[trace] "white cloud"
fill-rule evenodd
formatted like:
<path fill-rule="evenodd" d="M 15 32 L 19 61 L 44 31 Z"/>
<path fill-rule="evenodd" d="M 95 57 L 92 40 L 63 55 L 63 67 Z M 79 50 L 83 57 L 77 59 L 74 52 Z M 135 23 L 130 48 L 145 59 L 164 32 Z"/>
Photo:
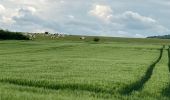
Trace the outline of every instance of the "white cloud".
<path fill-rule="evenodd" d="M 68 15 L 68 18 L 72 19 L 76 18 L 72 15 Z"/>
<path fill-rule="evenodd" d="M 9 24 L 10 25 L 15 22 L 12 18 L 7 17 L 3 16 L 1 20 L 2 23 L 5 24 Z"/>
<path fill-rule="evenodd" d="M 3 13 L 4 13 L 5 9 L 5 7 L 4 6 L 0 4 L 0 14 Z"/>
<path fill-rule="evenodd" d="M 29 6 L 25 6 L 25 7 L 18 8 L 16 13 L 18 13 L 14 16 L 12 17 L 19 17 L 17 18 L 22 17 L 28 17 L 34 15 L 36 13 L 36 9 L 33 7 Z"/>
<path fill-rule="evenodd" d="M 145 31 L 150 30 L 153 32 L 164 32 L 168 31 L 168 29 L 160 24 L 159 22 L 154 19 L 150 17 L 140 15 L 139 13 L 130 11 L 128 11 L 124 12 L 120 17 L 120 20 L 125 21 L 121 23 L 125 23 L 125 26 L 130 29 L 139 30 L 147 30 Z"/>
<path fill-rule="evenodd" d="M 159 33 L 163 33 L 168 31 L 168 29 L 162 25 L 156 20 L 150 17 L 146 16 L 144 16 L 136 12 L 131 11 L 127 11 L 120 13 L 113 13 L 113 11 L 110 6 L 106 5 L 95 5 L 92 10 L 89 11 L 89 14 L 96 17 L 105 22 L 107 22 L 108 25 L 107 26 L 113 26 L 114 24 L 114 27 L 110 28 L 110 30 L 115 29 L 117 29 L 113 31 L 119 30 L 124 31 L 134 31 L 132 32 L 139 30 L 142 32 L 144 31 L 149 33 L 150 32 Z M 107 24 L 103 24 L 103 27 L 105 27 L 106 25 Z M 133 35 L 138 36 L 140 35 L 135 35 L 135 34 Z M 109 29 L 107 28 L 106 28 L 107 30 Z M 118 32 L 117 32 L 118 34 L 120 33 Z M 126 34 L 128 34 L 127 32 Z"/>
<path fill-rule="evenodd" d="M 115 14 L 113 15 L 111 21 L 112 19 L 112 23 L 117 23 L 122 25 L 122 27 L 121 28 L 125 30 L 132 30 L 136 31 L 139 30 L 137 31 L 141 30 L 139 31 L 152 32 L 161 33 L 169 31 L 168 30 L 168 28 L 167 28 L 162 25 L 156 20 L 150 17 L 144 16 L 139 14 L 139 13 L 131 11 L 126 11 L 120 14 Z"/>
<path fill-rule="evenodd" d="M 35 8 L 30 6 L 25 6 L 27 7 L 23 7 L 19 9 L 19 12 L 22 13 L 34 14 L 36 11 L 36 9 Z"/>
<path fill-rule="evenodd" d="M 123 16 L 128 19 L 138 20 L 139 21 L 145 23 L 156 23 L 156 20 L 153 19 L 149 17 L 143 16 L 135 12 L 129 11 L 125 11 L 127 12 L 123 13 Z"/>
<path fill-rule="evenodd" d="M 109 21 L 112 16 L 113 11 L 112 10 L 110 6 L 104 5 L 95 5 L 95 7 L 90 11 L 89 12 L 90 14 L 99 18 L 102 20 L 107 21 Z"/>
<path fill-rule="evenodd" d="M 6 24 L 10 24 L 14 22 L 11 17 L 7 16 L 9 15 L 5 13 L 9 11 L 2 5 L 0 5 L 0 23 L 8 25 Z"/>
<path fill-rule="evenodd" d="M 135 34 L 134 37 L 141 38 L 147 37 L 141 34 Z"/>

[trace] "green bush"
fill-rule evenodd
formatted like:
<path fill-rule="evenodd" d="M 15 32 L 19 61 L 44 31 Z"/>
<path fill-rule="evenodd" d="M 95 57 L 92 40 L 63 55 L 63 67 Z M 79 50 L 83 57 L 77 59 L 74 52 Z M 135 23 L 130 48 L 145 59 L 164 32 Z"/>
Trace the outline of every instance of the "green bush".
<path fill-rule="evenodd" d="M 19 32 L 13 32 L 2 30 L 0 30 L 0 39 L 5 40 L 29 40 L 29 37 L 28 37 L 24 35 Z"/>
<path fill-rule="evenodd" d="M 100 38 L 96 37 L 93 39 L 93 41 L 98 42 L 100 41 Z"/>

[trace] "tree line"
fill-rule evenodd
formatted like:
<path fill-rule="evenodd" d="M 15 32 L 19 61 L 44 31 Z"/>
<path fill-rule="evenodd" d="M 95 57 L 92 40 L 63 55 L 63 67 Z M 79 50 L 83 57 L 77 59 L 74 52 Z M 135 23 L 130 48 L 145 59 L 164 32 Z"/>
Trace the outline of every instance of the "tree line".
<path fill-rule="evenodd" d="M 24 35 L 20 32 L 13 32 L 5 30 L 0 29 L 0 39 L 3 40 L 29 40 L 29 37 Z"/>

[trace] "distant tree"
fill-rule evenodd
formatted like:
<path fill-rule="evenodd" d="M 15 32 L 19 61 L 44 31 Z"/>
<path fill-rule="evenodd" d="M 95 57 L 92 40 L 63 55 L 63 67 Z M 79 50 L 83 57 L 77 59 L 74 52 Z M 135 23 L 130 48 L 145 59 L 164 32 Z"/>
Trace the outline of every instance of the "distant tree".
<path fill-rule="evenodd" d="M 153 38 L 166 39 L 170 39 L 170 35 L 164 35 L 160 36 L 150 36 L 146 38 Z"/>

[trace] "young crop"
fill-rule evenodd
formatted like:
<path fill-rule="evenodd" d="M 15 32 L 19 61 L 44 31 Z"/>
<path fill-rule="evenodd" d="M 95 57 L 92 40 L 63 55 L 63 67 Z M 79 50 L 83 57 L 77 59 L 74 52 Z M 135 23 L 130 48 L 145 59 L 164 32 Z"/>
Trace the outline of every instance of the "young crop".
<path fill-rule="evenodd" d="M 21 100 L 25 99 L 30 100 L 47 100 L 51 99 L 74 100 L 78 99 L 79 100 L 129 100 L 137 99 L 138 100 L 154 100 L 158 98 L 167 100 L 170 98 L 169 94 L 170 86 L 169 78 L 168 74 L 170 74 L 168 66 L 170 49 L 166 50 L 167 46 L 162 49 L 160 43 L 156 45 L 146 41 L 142 42 L 136 42 L 132 43 L 128 42 L 112 42 L 102 43 L 106 39 L 101 37 L 102 41 L 101 43 L 86 42 L 80 41 L 81 42 L 67 41 L 40 40 L 28 41 L 15 41 L 17 40 L 9 41 L 0 41 L 0 99 L 5 100 Z M 94 37 L 88 38 L 90 42 Z M 134 41 L 129 39 L 128 39 L 128 41 Z"/>

